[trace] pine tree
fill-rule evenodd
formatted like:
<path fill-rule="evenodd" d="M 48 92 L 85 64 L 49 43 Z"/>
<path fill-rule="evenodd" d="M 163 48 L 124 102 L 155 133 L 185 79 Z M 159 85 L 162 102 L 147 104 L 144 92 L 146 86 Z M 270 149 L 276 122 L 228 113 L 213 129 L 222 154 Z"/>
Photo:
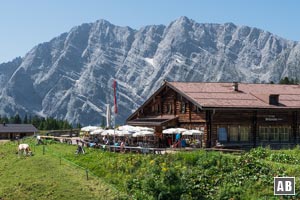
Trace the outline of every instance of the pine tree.
<path fill-rule="evenodd" d="M 45 130 L 45 127 L 44 122 L 41 122 L 38 127 L 39 130 Z"/>
<path fill-rule="evenodd" d="M 35 127 L 39 127 L 41 122 L 41 118 L 40 118 L 36 115 L 32 118 L 31 122 Z"/>
<path fill-rule="evenodd" d="M 25 124 L 28 124 L 28 117 L 26 113 L 25 116 L 23 120 L 24 125 Z"/>
<path fill-rule="evenodd" d="M 9 121 L 8 117 L 4 116 L 2 119 L 2 123 L 9 123 Z"/>
<path fill-rule="evenodd" d="M 279 83 L 282 84 L 290 84 L 290 81 L 288 77 L 283 77 L 285 78 L 281 79 Z"/>
<path fill-rule="evenodd" d="M 22 120 L 19 114 L 16 114 L 13 121 L 15 121 L 13 123 L 17 124 L 21 124 L 22 122 Z"/>
<path fill-rule="evenodd" d="M 79 123 L 77 123 L 76 126 L 76 128 L 81 129 L 82 127 L 83 126 Z"/>
<path fill-rule="evenodd" d="M 28 124 L 32 124 L 40 130 L 54 130 L 69 129 L 73 129 L 72 124 L 71 124 L 66 120 L 62 120 L 56 119 L 52 117 L 46 118 L 40 117 L 36 115 L 32 117 L 33 116 L 29 115 L 29 118 L 27 114 L 25 115 L 23 121 L 19 114 L 14 115 L 16 116 L 10 116 L 9 118 L 5 116 L 1 116 L 0 114 L 0 123 L 11 123 L 22 124 L 20 123 Z M 81 128 L 81 126 L 79 123 L 75 126 L 77 126 L 77 128 Z"/>
<path fill-rule="evenodd" d="M 289 79 L 288 77 L 285 77 L 279 81 L 279 84 L 298 84 L 299 82 L 298 78 L 292 79 L 294 78 Z"/>

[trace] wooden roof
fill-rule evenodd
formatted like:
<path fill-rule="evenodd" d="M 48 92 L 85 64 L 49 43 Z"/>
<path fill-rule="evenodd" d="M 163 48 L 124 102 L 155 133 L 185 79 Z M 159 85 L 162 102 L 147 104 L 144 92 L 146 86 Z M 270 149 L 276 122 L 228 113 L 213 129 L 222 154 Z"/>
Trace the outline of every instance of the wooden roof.
<path fill-rule="evenodd" d="M 0 124 L 0 133 L 29 133 L 38 132 L 38 130 L 31 124 Z"/>
<path fill-rule="evenodd" d="M 233 83 L 212 83 L 190 82 L 167 82 L 166 85 L 167 85 L 179 93 L 185 96 L 193 102 L 203 107 L 224 108 L 292 108 L 300 108 L 300 85 L 290 85 L 268 84 L 256 84 L 238 83 L 238 91 L 233 90 Z M 279 105 L 269 105 L 269 95 L 279 95 Z"/>
<path fill-rule="evenodd" d="M 233 88 L 234 83 L 222 83 L 188 82 L 166 82 L 133 113 L 128 117 L 127 122 L 133 119 L 134 116 L 145 106 L 150 103 L 152 99 L 160 93 L 164 88 L 168 87 L 172 89 L 200 108 L 203 109 L 227 108 L 228 109 L 232 108 L 241 109 L 300 109 L 300 86 L 298 85 L 265 84 L 258 84 L 238 83 L 238 89 L 236 92 Z M 275 95 L 279 97 L 279 101 L 278 105 L 271 105 L 269 102 L 269 95 Z"/>

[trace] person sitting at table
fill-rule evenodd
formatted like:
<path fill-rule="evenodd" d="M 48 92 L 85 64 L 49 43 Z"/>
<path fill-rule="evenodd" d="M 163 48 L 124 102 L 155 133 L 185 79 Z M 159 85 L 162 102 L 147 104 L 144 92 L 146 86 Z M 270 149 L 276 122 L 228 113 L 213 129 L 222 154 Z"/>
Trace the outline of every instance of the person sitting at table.
<path fill-rule="evenodd" d="M 186 141 L 187 140 L 183 139 L 181 141 L 181 147 L 186 147 Z"/>
<path fill-rule="evenodd" d="M 190 140 L 187 136 L 187 138 L 185 138 L 186 146 L 190 146 Z"/>
<path fill-rule="evenodd" d="M 120 146 L 120 152 L 124 152 L 123 153 L 125 152 L 125 142 L 123 141 L 121 141 Z"/>

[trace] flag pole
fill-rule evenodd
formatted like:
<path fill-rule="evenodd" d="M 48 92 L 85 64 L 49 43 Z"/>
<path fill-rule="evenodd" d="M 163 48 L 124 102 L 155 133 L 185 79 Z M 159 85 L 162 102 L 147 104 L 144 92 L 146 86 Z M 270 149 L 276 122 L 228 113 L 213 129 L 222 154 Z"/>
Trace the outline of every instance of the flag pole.
<path fill-rule="evenodd" d="M 118 110 L 117 105 L 117 94 L 116 96 L 117 92 L 117 82 L 115 79 L 113 82 L 114 98 L 114 143 L 116 143 L 115 138 L 115 134 L 116 122 L 116 118 Z"/>

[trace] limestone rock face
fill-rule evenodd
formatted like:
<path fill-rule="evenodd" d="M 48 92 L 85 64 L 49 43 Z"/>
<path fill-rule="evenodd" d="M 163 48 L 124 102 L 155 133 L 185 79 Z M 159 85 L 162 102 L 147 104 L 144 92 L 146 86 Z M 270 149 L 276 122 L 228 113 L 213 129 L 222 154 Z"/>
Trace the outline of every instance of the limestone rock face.
<path fill-rule="evenodd" d="M 137 30 L 126 27 L 116 26 L 104 20 L 99 20 L 94 23 L 84 24 L 73 28 L 48 42 L 43 43 L 36 46 L 22 58 L 17 58 L 8 63 L 0 64 L 0 115 L 26 114 L 31 115 L 50 116 L 76 123 L 79 122 L 84 125 L 100 124 L 106 111 L 106 103 L 113 105 L 113 90 L 112 85 L 114 78 L 118 83 L 118 102 L 119 112 L 116 118 L 117 123 L 121 123 L 161 85 L 164 79 L 171 81 L 185 81 L 230 82 L 234 81 L 249 82 L 278 82 L 282 77 L 300 78 L 300 42 L 286 40 L 266 31 L 245 26 L 237 26 L 231 23 L 221 24 L 201 24 L 182 16 L 168 25 L 150 25 Z"/>

